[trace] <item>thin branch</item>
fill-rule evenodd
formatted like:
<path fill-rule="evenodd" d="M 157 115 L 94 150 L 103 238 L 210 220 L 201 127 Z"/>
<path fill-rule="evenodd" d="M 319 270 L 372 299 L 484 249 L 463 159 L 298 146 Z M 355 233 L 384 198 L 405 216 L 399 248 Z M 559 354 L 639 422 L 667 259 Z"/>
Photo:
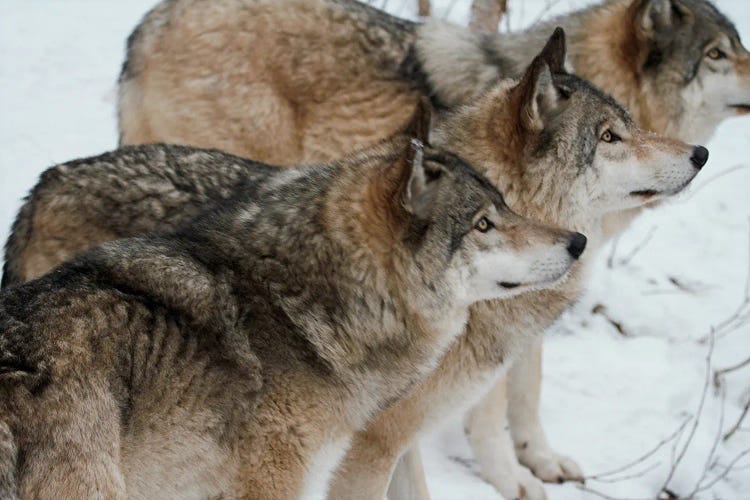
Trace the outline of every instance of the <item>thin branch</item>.
<path fill-rule="evenodd" d="M 590 313 L 597 314 L 601 316 L 609 322 L 618 332 L 621 336 L 629 337 L 630 333 L 625 329 L 624 325 L 620 322 L 615 320 L 611 317 L 609 315 L 606 308 L 603 304 L 596 304 Z"/>
<path fill-rule="evenodd" d="M 727 441 L 734 434 L 739 430 L 745 418 L 750 410 L 750 399 L 748 399 L 744 406 L 742 411 L 737 421 L 723 437 L 723 441 Z"/>
<path fill-rule="evenodd" d="M 653 226 L 642 240 L 624 257 L 619 260 L 619 265 L 625 265 L 629 264 L 632 259 L 649 243 L 655 233 L 657 226 Z"/>
<path fill-rule="evenodd" d="M 613 240 L 609 255 L 607 259 L 607 267 L 611 270 L 614 266 L 614 260 L 617 252 L 617 248 L 620 240 L 621 234 L 618 234 Z"/>
<path fill-rule="evenodd" d="M 748 358 L 736 364 L 726 368 L 715 371 L 714 376 L 714 384 L 716 388 L 719 388 L 722 384 L 723 377 L 727 374 L 740 369 L 746 366 L 750 365 L 750 356 Z"/>
<path fill-rule="evenodd" d="M 600 480 L 601 478 L 611 476 L 625 471 L 643 462 L 652 456 L 664 446 L 668 443 L 676 438 L 683 430 L 691 419 L 689 415 L 670 435 L 663 439 L 654 447 L 636 459 L 624 465 L 609 471 L 585 477 L 586 480 Z"/>
<path fill-rule="evenodd" d="M 647 473 L 661 465 L 661 462 L 655 462 L 655 463 L 638 472 L 626 475 L 614 477 L 615 478 L 599 479 L 590 479 L 593 481 L 604 483 L 614 483 L 624 481 L 630 479 L 638 478 L 642 477 Z"/>
<path fill-rule="evenodd" d="M 431 13 L 431 9 L 430 0 L 418 0 L 418 15 L 422 17 L 429 17 Z"/>
<path fill-rule="evenodd" d="M 726 319 L 717 325 L 712 331 L 713 334 L 714 330 L 717 338 L 722 338 L 738 329 L 750 320 L 750 230 L 750 217 L 748 217 L 748 266 L 745 284 L 744 297 L 734 312 Z M 705 337 L 699 340 L 704 343 L 708 338 Z"/>
<path fill-rule="evenodd" d="M 747 449 L 740 453 L 728 464 L 723 472 L 715 477 L 712 481 L 702 487 L 695 492 L 696 494 L 706 490 L 710 488 L 728 475 L 731 470 L 733 469 L 737 462 L 750 453 L 750 449 Z"/>
<path fill-rule="evenodd" d="M 679 198 L 678 203 L 683 203 L 688 201 L 694 197 L 697 193 L 709 185 L 713 183 L 723 177 L 739 170 L 750 168 L 750 165 L 746 164 L 742 164 L 740 165 L 736 165 L 712 177 L 695 188 L 690 190 L 686 195 Z"/>
<path fill-rule="evenodd" d="M 703 471 L 692 492 L 686 498 L 693 498 L 698 491 L 705 480 L 709 472 L 713 467 L 712 463 L 714 460 L 715 455 L 722 437 L 725 416 L 726 396 L 726 392 L 725 388 L 722 388 L 721 393 L 721 408 L 718 429 L 711 448 L 707 457 L 706 460 Z"/>
<path fill-rule="evenodd" d="M 706 366 L 705 379 L 703 388 L 698 408 L 685 444 L 677 456 L 676 460 L 673 460 L 668 475 L 659 491 L 663 492 L 667 491 L 669 484 L 692 442 L 698 427 L 705 403 L 710 383 L 712 370 L 711 365 L 715 342 L 715 335 L 713 327 L 709 337 L 709 346 L 705 361 Z"/>
<path fill-rule="evenodd" d="M 600 491 L 591 488 L 583 484 L 578 483 L 576 486 L 581 491 L 592 494 L 601 498 L 605 500 L 655 500 L 652 498 L 622 498 L 614 497 Z"/>
<path fill-rule="evenodd" d="M 473 31 L 477 31 L 489 33 L 495 33 L 498 31 L 500 22 L 503 16 L 507 11 L 507 0 L 473 0 L 471 7 L 471 11 L 469 24 L 469 28 Z"/>

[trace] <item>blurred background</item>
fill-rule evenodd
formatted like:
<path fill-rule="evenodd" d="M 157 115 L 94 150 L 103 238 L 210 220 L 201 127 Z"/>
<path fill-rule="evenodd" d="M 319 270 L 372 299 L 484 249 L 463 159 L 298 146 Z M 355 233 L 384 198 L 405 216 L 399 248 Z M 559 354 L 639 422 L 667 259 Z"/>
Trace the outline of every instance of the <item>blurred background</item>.
<path fill-rule="evenodd" d="M 679 492 L 698 491 L 695 498 L 750 499 L 750 417 L 742 421 L 750 400 L 750 366 L 742 364 L 750 358 L 750 116 L 725 121 L 708 145 L 712 157 L 686 193 L 670 204 L 645 214 L 618 240 L 609 244 L 600 255 L 588 294 L 546 335 L 542 417 L 553 448 L 575 458 L 590 477 L 584 492 L 575 485 L 548 485 L 550 499 L 610 498 L 621 499 L 655 498 L 670 470 L 675 470 L 668 489 Z M 4 242 L 18 206 L 43 170 L 56 163 L 113 149 L 117 144 L 115 90 L 127 36 L 156 0 L 103 1 L 79 0 L 1 0 L 0 5 L 0 240 Z M 434 499 L 498 499 L 499 495 L 478 477 L 458 421 L 423 442 L 428 482 Z M 586 6 L 592 2 L 580 0 L 506 0 L 507 11 L 499 22 L 499 31 L 517 31 L 539 21 Z M 716 0 L 714 4 L 734 21 L 747 46 L 750 41 L 750 3 L 746 0 Z M 470 21 L 471 0 L 432 0 L 432 15 L 465 25 Z M 403 17 L 417 19 L 418 0 L 374 0 L 368 3 Z"/>

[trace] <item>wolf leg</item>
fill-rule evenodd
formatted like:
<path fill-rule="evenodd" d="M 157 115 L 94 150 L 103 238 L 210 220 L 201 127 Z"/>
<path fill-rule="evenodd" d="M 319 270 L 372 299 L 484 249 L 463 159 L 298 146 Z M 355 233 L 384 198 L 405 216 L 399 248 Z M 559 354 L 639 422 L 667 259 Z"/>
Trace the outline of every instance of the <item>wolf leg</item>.
<path fill-rule="evenodd" d="M 18 478 L 19 497 L 40 499 L 89 498 L 124 499 L 126 495 L 125 481 L 120 468 L 121 433 L 120 424 L 121 412 L 116 402 L 107 389 L 107 383 L 93 376 L 88 380 L 72 380 L 62 386 L 48 388 L 41 400 L 31 396 L 26 400 L 22 436 L 18 441 L 25 461 Z"/>
<path fill-rule="evenodd" d="M 508 404 L 507 397 L 507 382 L 505 377 L 499 379 L 487 395 L 467 414 L 464 425 L 479 468 L 480 475 L 497 489 L 506 500 L 520 499 L 529 500 L 545 500 L 546 496 L 542 482 L 533 476 L 531 472 L 519 463 L 516 457 L 508 426 L 506 414 Z"/>
<path fill-rule="evenodd" d="M 369 429 L 356 434 L 351 446 L 331 482 L 327 499 L 332 500 L 347 500 L 353 498 L 381 499 L 385 497 L 392 471 L 401 450 L 397 447 L 390 447 L 391 441 L 379 437 L 376 431 L 370 435 Z"/>
<path fill-rule="evenodd" d="M 430 500 L 429 491 L 426 483 L 424 470 L 418 445 L 415 444 L 403 454 L 397 463 L 391 478 L 387 496 L 388 500 Z"/>
<path fill-rule="evenodd" d="M 584 477 L 580 468 L 572 459 L 557 453 L 550 448 L 541 425 L 539 413 L 542 367 L 542 338 L 540 335 L 529 347 L 523 355 L 513 363 L 508 374 L 508 420 L 518 459 L 524 465 L 530 469 L 539 478 L 548 482 L 580 481 Z"/>

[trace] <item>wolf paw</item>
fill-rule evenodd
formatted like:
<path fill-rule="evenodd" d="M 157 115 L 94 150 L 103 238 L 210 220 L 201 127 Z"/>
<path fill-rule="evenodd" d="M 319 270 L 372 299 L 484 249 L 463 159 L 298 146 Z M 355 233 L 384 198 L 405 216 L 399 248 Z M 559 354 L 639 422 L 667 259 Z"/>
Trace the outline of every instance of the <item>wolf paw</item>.
<path fill-rule="evenodd" d="M 529 468 L 537 478 L 541 479 L 546 482 L 562 483 L 568 481 L 574 481 L 583 482 L 583 473 L 580 467 L 571 458 L 559 454 L 547 448 L 534 450 L 530 449 L 520 450 L 518 454 L 519 462 Z"/>
<path fill-rule="evenodd" d="M 522 466 L 518 466 L 510 470 L 504 470 L 497 474 L 492 478 L 487 478 L 490 483 L 498 490 L 505 500 L 547 500 L 543 483 L 532 474 L 529 470 Z"/>

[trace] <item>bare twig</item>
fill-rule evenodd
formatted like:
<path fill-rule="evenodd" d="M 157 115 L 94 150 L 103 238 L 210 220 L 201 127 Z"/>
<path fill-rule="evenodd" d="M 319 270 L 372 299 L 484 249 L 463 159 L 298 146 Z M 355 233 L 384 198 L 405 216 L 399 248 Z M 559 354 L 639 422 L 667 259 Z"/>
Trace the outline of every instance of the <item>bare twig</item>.
<path fill-rule="evenodd" d="M 507 0 L 473 0 L 471 7 L 471 12 L 469 26 L 471 30 L 490 33 L 497 33 L 500 21 L 502 17 L 507 11 Z"/>
<path fill-rule="evenodd" d="M 611 270 L 614 266 L 614 260 L 617 252 L 617 248 L 620 240 L 620 235 L 618 234 L 613 240 L 609 255 L 607 261 L 607 267 Z"/>
<path fill-rule="evenodd" d="M 709 346 L 705 361 L 706 366 L 705 379 L 701 396 L 697 411 L 694 417 L 692 425 L 686 441 L 676 458 L 672 462 L 669 472 L 660 490 L 662 492 L 668 492 L 669 485 L 677 469 L 681 463 L 687 451 L 691 444 L 698 427 L 705 403 L 710 383 L 712 370 L 711 367 L 712 359 L 715 343 L 715 335 L 713 327 L 709 335 Z"/>
<path fill-rule="evenodd" d="M 715 371 L 714 376 L 714 385 L 718 390 L 723 384 L 723 377 L 727 374 L 740 369 L 746 366 L 750 365 L 750 356 L 748 358 L 736 364 L 726 368 Z"/>
<path fill-rule="evenodd" d="M 692 418 L 688 416 L 670 435 L 663 439 L 654 447 L 641 456 L 626 464 L 615 469 L 601 473 L 595 474 L 590 476 L 586 476 L 585 480 L 599 480 L 603 478 L 615 475 L 625 471 L 639 464 L 644 462 L 668 443 L 676 438 L 683 430 L 691 419 Z"/>
<path fill-rule="evenodd" d="M 737 462 L 750 453 L 750 449 L 746 449 L 740 453 L 728 464 L 723 472 L 715 477 L 712 481 L 703 486 L 695 492 L 696 494 L 706 490 L 710 488 L 728 475 L 730 471 L 732 471 Z"/>
<path fill-rule="evenodd" d="M 721 394 L 721 408 L 718 429 L 704 466 L 703 472 L 697 482 L 692 492 L 686 498 L 694 498 L 696 494 L 705 480 L 709 472 L 715 464 L 711 465 L 714 461 L 714 457 L 722 436 L 724 423 L 726 398 L 726 390 L 722 387 Z"/>
<path fill-rule="evenodd" d="M 740 165 L 736 165 L 712 177 L 695 188 L 690 190 L 690 192 L 683 196 L 678 199 L 678 203 L 683 203 L 693 198 L 696 194 L 709 185 L 722 178 L 736 171 L 745 169 L 750 168 L 750 165 L 746 164 L 742 164 Z"/>
<path fill-rule="evenodd" d="M 614 483 L 624 481 L 630 479 L 638 478 L 642 477 L 647 473 L 656 468 L 662 463 L 656 462 L 638 472 L 633 473 L 626 475 L 603 479 L 590 479 L 593 481 L 604 483 Z"/>
<path fill-rule="evenodd" d="M 720 323 L 714 329 L 717 338 L 722 338 L 743 326 L 750 321 L 750 217 L 748 217 L 748 265 L 743 298 L 737 308 L 730 316 Z M 705 342 L 708 337 L 703 337 L 699 342 Z"/>
<path fill-rule="evenodd" d="M 723 437 L 723 440 L 726 441 L 732 437 L 740 428 L 745 418 L 750 410 L 750 399 L 748 399 L 744 406 L 742 411 L 737 421 Z"/>
<path fill-rule="evenodd" d="M 586 492 L 599 497 L 605 500 L 655 500 L 652 498 L 640 498 L 642 499 L 634 498 L 622 498 L 614 497 L 600 491 L 591 488 L 583 484 L 578 483 L 576 486 L 579 490 Z"/>
<path fill-rule="evenodd" d="M 652 226 L 644 238 L 636 245 L 631 250 L 627 255 L 619 260 L 618 265 L 625 265 L 629 264 L 632 259 L 647 245 L 652 238 L 655 233 L 657 226 Z"/>
<path fill-rule="evenodd" d="M 627 331 L 622 323 L 617 321 L 610 317 L 605 306 L 602 304 L 596 304 L 593 308 L 591 312 L 593 314 L 597 314 L 601 316 L 609 322 L 618 332 L 620 334 L 625 337 L 630 336 L 629 332 Z"/>
<path fill-rule="evenodd" d="M 430 0 L 418 0 L 418 12 L 419 16 L 424 17 L 429 17 L 431 12 L 431 9 Z"/>

